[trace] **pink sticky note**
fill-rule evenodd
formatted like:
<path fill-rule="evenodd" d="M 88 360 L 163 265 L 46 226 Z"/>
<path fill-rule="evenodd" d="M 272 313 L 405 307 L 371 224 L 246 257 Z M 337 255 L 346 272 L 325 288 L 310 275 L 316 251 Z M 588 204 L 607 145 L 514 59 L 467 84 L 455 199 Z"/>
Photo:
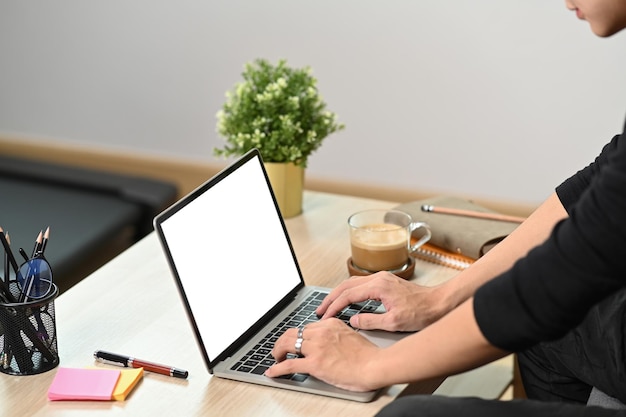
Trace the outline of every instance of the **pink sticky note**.
<path fill-rule="evenodd" d="M 120 370 L 66 368 L 60 367 L 57 372 L 53 381 L 48 391 L 48 399 L 52 401 L 59 400 L 111 400 L 113 392 L 120 374 Z"/>

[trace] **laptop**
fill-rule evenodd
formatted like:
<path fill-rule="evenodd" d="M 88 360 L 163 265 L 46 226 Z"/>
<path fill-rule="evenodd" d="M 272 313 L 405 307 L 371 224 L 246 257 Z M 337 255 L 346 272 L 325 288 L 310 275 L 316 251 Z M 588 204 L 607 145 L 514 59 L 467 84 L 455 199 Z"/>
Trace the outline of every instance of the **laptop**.
<path fill-rule="evenodd" d="M 167 259 L 208 371 L 218 377 L 364 402 L 371 401 L 378 392 L 352 392 L 329 385 L 309 375 L 295 374 L 279 378 L 268 378 L 262 374 L 274 361 L 271 352 L 274 342 L 287 328 L 300 326 L 317 320 L 314 311 L 330 288 L 306 286 L 258 150 L 253 149 L 153 219 L 154 227 Z M 385 309 L 377 302 L 371 300 L 347 307 L 339 317 L 345 321 L 362 310 L 369 312 L 381 312 Z M 363 331 L 364 335 L 380 346 L 390 345 L 404 334 L 378 331 Z"/>

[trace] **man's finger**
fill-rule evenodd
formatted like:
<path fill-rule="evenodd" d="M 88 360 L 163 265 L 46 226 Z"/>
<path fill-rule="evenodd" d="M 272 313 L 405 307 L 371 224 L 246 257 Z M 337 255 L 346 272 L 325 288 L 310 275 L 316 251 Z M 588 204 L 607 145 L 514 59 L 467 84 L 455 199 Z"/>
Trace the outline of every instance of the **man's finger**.
<path fill-rule="evenodd" d="M 360 313 L 355 315 L 350 318 L 350 323 L 353 328 L 357 329 L 368 330 L 372 330 L 383 329 L 382 324 L 384 320 L 383 314 Z"/>
<path fill-rule="evenodd" d="M 316 310 L 316 314 L 319 316 L 323 315 L 327 310 L 328 307 L 340 296 L 346 291 L 354 287 L 361 285 L 369 277 L 352 277 L 344 281 L 329 293 L 324 299 L 320 305 Z"/>
<path fill-rule="evenodd" d="M 275 378 L 284 375 L 296 373 L 307 373 L 302 370 L 298 370 L 298 365 L 302 365 L 302 359 L 288 359 L 273 365 L 265 371 L 265 376 L 272 378 Z"/>

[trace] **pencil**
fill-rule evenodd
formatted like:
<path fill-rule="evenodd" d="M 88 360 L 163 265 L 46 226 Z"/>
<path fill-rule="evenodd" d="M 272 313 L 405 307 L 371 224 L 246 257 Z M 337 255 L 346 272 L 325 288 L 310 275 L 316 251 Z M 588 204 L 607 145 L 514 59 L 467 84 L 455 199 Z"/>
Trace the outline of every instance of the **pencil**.
<path fill-rule="evenodd" d="M 8 254 L 5 250 L 4 259 L 4 263 L 5 279 L 6 283 L 10 283 L 10 264 Z M 11 242 L 9 233 L 5 231 L 5 238 L 10 248 L 10 246 Z"/>
<path fill-rule="evenodd" d="M 50 231 L 50 227 L 48 226 L 43 236 L 43 239 L 41 247 L 39 251 L 39 252 L 42 256 L 44 252 L 48 241 L 49 239 Z"/>
<path fill-rule="evenodd" d="M 526 218 L 495 213 L 483 212 L 436 206 L 426 204 L 421 207 L 422 211 L 427 212 L 461 216 L 492 220 L 508 222 L 522 223 Z"/>
<path fill-rule="evenodd" d="M 31 257 L 35 257 L 40 249 L 42 243 L 43 235 L 43 231 L 40 231 L 36 239 L 32 253 Z"/>
<path fill-rule="evenodd" d="M 5 275 L 3 280 L 0 280 L 0 293 L 4 301 L 12 303 L 18 301 L 15 299 L 10 291 L 10 261 L 12 260 L 16 274 L 17 274 L 17 267 L 10 248 L 9 243 L 2 228 L 0 226 L 0 240 L 4 248 L 5 253 L 4 258 L 4 269 Z"/>
<path fill-rule="evenodd" d="M 6 239 L 4 231 L 1 226 L 0 229 L 0 242 L 3 246 L 7 257 L 14 269 L 14 270 L 16 274 L 18 270 L 18 266 L 16 261 L 14 257 L 9 244 Z"/>

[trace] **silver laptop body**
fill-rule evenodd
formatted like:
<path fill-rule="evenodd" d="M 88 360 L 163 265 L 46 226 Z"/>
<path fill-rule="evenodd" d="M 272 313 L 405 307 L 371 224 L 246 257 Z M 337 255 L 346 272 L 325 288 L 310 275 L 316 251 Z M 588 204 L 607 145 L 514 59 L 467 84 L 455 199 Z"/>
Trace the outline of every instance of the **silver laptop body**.
<path fill-rule="evenodd" d="M 292 323 L 286 317 L 309 298 L 312 292 L 327 294 L 330 289 L 305 285 L 297 260 L 258 151 L 253 149 L 166 210 L 154 219 L 154 227 L 167 259 L 196 338 L 209 372 L 219 377 L 364 402 L 370 401 L 377 395 L 377 391 L 360 393 L 343 390 L 306 375 L 295 375 L 274 379 L 263 376 L 263 367 L 271 366 L 271 354 L 262 359 L 260 354 L 252 353 L 261 346 L 261 353 L 268 353 L 272 342 L 265 337 L 280 325 Z M 364 335 L 379 345 L 389 345 L 405 334 L 365 331 Z"/>

